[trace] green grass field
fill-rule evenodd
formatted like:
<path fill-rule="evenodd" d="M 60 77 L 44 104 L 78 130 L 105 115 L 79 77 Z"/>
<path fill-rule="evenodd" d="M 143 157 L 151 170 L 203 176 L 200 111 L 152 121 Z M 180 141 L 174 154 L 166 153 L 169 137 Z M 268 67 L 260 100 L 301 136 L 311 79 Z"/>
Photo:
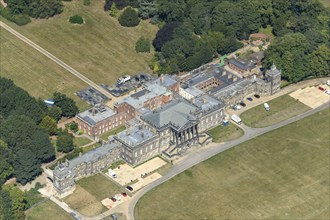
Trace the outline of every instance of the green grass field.
<path fill-rule="evenodd" d="M 85 137 L 75 137 L 74 140 L 74 144 L 78 147 L 82 147 L 80 146 L 86 145 L 92 142 L 91 140 Z"/>
<path fill-rule="evenodd" d="M 284 95 L 277 98 L 267 102 L 270 107 L 270 111 L 265 111 L 263 104 L 257 106 L 242 113 L 240 116 L 244 123 L 249 126 L 254 127 L 265 127 L 285 120 L 300 114 L 310 109 L 311 108 L 307 106 L 288 95 Z"/>
<path fill-rule="evenodd" d="M 76 184 L 76 188 L 75 192 L 64 199 L 64 200 L 70 207 L 75 209 L 79 212 L 87 216 L 94 216 L 99 214 L 107 210 L 101 203 L 102 200 L 106 198 L 110 198 L 116 194 L 121 192 L 120 188 L 118 187 L 107 178 L 100 174 L 95 175 L 90 177 L 80 179 Z"/>
<path fill-rule="evenodd" d="M 258 137 L 219 154 L 189 169 L 149 192 L 138 202 L 135 211 L 136 219 L 326 219 L 330 219 L 329 188 L 329 152 L 330 108 L 304 119 Z"/>
<path fill-rule="evenodd" d="M 153 54 L 137 54 L 135 51 L 135 44 L 138 38 L 144 36 L 153 39 L 158 27 L 145 21 L 141 22 L 137 27 L 129 28 L 120 26 L 117 18 L 112 18 L 108 13 L 103 11 L 104 1 L 91 1 L 91 5 L 85 7 L 82 1 L 76 1 L 64 2 L 64 11 L 59 15 L 49 19 L 44 19 L 34 20 L 26 26 L 20 27 L 3 19 L 0 19 L 66 63 L 71 66 L 96 83 L 112 83 L 125 73 L 150 72 L 148 62 Z M 80 14 L 84 19 L 86 24 L 80 25 L 74 25 L 68 22 L 69 17 L 75 14 Z M 75 81 L 71 80 L 68 83 Z"/>
<path fill-rule="evenodd" d="M 114 135 L 126 129 L 127 128 L 123 125 L 113 130 L 107 131 L 109 132 L 106 132 L 100 136 L 100 139 L 102 139 L 106 141 L 107 141 L 109 136 L 112 135 Z"/>
<path fill-rule="evenodd" d="M 1 28 L 0 41 L 1 41 L 0 48 L 1 51 L 0 56 L 0 75 L 11 79 L 19 86 L 28 91 L 30 95 L 39 98 L 39 97 L 44 99 L 52 96 L 52 94 L 56 91 L 64 93 L 75 100 L 80 109 L 86 109 L 89 105 L 76 96 L 73 93 L 88 86 L 52 61 L 15 37 Z"/>
<path fill-rule="evenodd" d="M 46 219 L 51 220 L 70 220 L 75 219 L 69 215 L 62 209 L 54 203 L 51 201 L 49 200 L 41 204 L 26 211 L 26 220 L 42 220 Z"/>
<path fill-rule="evenodd" d="M 244 134 L 244 131 L 233 123 L 229 123 L 229 125 L 227 126 L 220 125 L 208 131 L 208 132 L 212 137 L 214 142 L 218 142 L 216 143 L 222 142 L 226 142 L 231 140 L 236 139 L 240 137 Z"/>
<path fill-rule="evenodd" d="M 319 0 L 326 8 L 330 7 L 330 1 L 328 0 Z"/>

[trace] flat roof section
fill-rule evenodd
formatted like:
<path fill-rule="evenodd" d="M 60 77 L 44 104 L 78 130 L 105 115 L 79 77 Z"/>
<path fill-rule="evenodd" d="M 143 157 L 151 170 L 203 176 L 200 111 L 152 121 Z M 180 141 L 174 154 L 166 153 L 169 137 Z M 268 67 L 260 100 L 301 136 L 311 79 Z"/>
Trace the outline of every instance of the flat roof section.
<path fill-rule="evenodd" d="M 157 134 L 153 132 L 148 130 L 147 128 L 141 125 L 136 125 L 121 132 L 116 135 L 117 139 L 118 139 L 132 147 L 134 147 L 152 138 L 157 136 Z"/>
<path fill-rule="evenodd" d="M 77 117 L 78 117 L 84 121 L 91 125 L 94 125 L 101 121 L 102 121 L 116 114 L 116 112 L 112 110 L 112 109 L 105 105 L 96 105 L 96 106 L 83 112 L 78 114 Z"/>

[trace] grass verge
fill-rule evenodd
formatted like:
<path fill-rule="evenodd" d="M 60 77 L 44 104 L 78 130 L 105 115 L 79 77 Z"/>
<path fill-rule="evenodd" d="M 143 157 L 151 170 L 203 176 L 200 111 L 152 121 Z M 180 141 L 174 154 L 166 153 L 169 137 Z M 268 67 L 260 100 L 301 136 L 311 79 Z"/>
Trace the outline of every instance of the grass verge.
<path fill-rule="evenodd" d="M 81 213 L 87 216 L 94 216 L 99 214 L 107 210 L 101 203 L 102 200 L 106 198 L 110 198 L 116 194 L 121 192 L 120 188 L 113 183 L 108 179 L 101 174 L 97 174 L 90 177 L 80 179 L 76 184 L 76 189 L 74 193 L 65 198 L 64 201 L 71 207 Z"/>
<path fill-rule="evenodd" d="M 329 192 L 329 148 L 330 108 L 309 117 L 255 138 L 219 154 L 189 169 L 147 193 L 138 203 L 135 210 L 135 218 L 140 219 L 329 219 L 330 215 Z"/>
<path fill-rule="evenodd" d="M 245 124 L 251 127 L 266 127 L 273 124 L 283 121 L 300 114 L 311 109 L 309 107 L 288 95 L 284 95 L 277 98 L 267 102 L 270 107 L 270 111 L 265 111 L 263 104 L 257 106 L 244 112 L 240 116 Z"/>
<path fill-rule="evenodd" d="M 231 140 L 236 139 L 244 135 L 244 131 L 233 123 L 229 123 L 229 125 L 227 126 L 220 125 L 208 131 L 208 132 L 213 139 L 213 141 L 217 143 L 222 142 L 226 142 Z"/>
<path fill-rule="evenodd" d="M 62 209 L 54 203 L 51 201 L 49 200 L 43 203 L 26 211 L 26 219 L 29 220 L 44 220 L 45 218 L 49 220 L 60 220 L 58 219 L 65 220 L 72 220 L 73 218 Z"/>
<path fill-rule="evenodd" d="M 107 132 L 106 132 L 100 136 L 101 139 L 107 141 L 109 136 L 114 135 L 126 129 L 127 128 L 123 125 L 115 129 L 111 130 Z"/>
<path fill-rule="evenodd" d="M 80 147 L 88 144 L 92 142 L 91 140 L 85 137 L 75 137 L 74 139 L 74 143 L 76 147 Z"/>

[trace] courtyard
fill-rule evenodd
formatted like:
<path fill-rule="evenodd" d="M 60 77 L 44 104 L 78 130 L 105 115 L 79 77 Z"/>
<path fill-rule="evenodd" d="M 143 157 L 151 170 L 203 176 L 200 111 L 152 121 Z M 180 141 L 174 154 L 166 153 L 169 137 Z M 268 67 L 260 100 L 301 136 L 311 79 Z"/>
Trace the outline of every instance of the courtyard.
<path fill-rule="evenodd" d="M 325 84 L 326 85 L 321 85 L 317 86 L 302 88 L 304 89 L 299 89 L 296 91 L 289 94 L 292 97 L 298 100 L 302 103 L 310 107 L 311 108 L 316 108 L 330 101 L 330 95 L 319 89 L 319 87 L 323 88 L 325 90 L 329 90 L 330 88 L 329 86 Z"/>
<path fill-rule="evenodd" d="M 112 179 L 118 183 L 123 186 L 127 185 L 131 185 L 133 189 L 133 191 L 137 191 L 139 189 L 161 177 L 161 175 L 155 171 L 164 166 L 168 163 L 159 157 L 156 157 L 136 167 L 132 167 L 126 164 L 121 165 L 114 169 L 113 171 L 116 173 L 117 177 Z M 111 178 L 108 174 L 108 173 L 105 174 L 109 176 L 109 178 Z"/>

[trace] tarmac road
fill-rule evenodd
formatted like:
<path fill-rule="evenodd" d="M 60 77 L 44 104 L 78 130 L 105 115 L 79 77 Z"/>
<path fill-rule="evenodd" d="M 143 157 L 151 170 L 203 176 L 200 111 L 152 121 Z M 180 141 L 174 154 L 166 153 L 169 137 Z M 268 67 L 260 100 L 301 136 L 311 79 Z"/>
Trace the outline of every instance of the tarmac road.
<path fill-rule="evenodd" d="M 71 67 L 67 64 L 50 53 L 24 36 L 13 29 L 4 23 L 0 21 L 0 26 L 21 40 L 41 53 L 62 67 L 89 85 L 94 88 L 101 93 L 111 100 L 113 97 L 109 92 L 89 79 L 79 72 Z"/>
<path fill-rule="evenodd" d="M 192 151 L 187 158 L 178 163 L 173 166 L 171 170 L 162 177 L 154 182 L 151 183 L 136 193 L 132 198 L 128 206 L 128 213 L 126 213 L 128 220 L 134 219 L 134 209 L 139 199 L 145 194 L 152 189 L 168 180 L 189 168 L 217 154 L 235 146 L 239 144 L 266 133 L 289 124 L 304 118 L 325 109 L 330 107 L 330 103 L 329 102 L 315 109 L 310 110 L 300 115 L 294 117 L 287 120 L 268 127 L 262 128 L 251 128 L 244 125 L 241 126 L 245 133 L 242 137 L 233 141 L 222 144 L 215 144 L 215 146 L 201 151 L 197 153 Z"/>

